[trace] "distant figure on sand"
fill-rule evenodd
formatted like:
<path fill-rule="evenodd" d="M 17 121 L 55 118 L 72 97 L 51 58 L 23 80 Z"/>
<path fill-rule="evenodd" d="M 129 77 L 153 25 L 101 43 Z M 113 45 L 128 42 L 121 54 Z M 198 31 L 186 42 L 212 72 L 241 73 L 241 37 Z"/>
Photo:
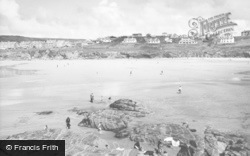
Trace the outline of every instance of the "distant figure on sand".
<path fill-rule="evenodd" d="M 130 71 L 130 75 L 132 75 L 132 71 Z"/>
<path fill-rule="evenodd" d="M 180 85 L 177 93 L 180 94 L 181 94 L 182 90 L 182 87 Z"/>
<path fill-rule="evenodd" d="M 92 104 L 94 100 L 94 96 L 92 92 L 90 95 L 90 101 Z"/>
<path fill-rule="evenodd" d="M 66 125 L 69 130 L 70 128 L 71 125 L 70 124 L 70 118 L 68 116 L 66 120 Z"/>
<path fill-rule="evenodd" d="M 101 133 L 102 129 L 102 123 L 100 122 L 99 121 L 98 128 L 99 133 Z"/>
<path fill-rule="evenodd" d="M 160 75 L 163 75 L 163 71 L 161 71 Z"/>
<path fill-rule="evenodd" d="M 111 100 L 111 97 L 109 97 L 108 100 Z"/>
<path fill-rule="evenodd" d="M 48 131 L 48 127 L 49 126 L 45 125 L 45 131 Z"/>

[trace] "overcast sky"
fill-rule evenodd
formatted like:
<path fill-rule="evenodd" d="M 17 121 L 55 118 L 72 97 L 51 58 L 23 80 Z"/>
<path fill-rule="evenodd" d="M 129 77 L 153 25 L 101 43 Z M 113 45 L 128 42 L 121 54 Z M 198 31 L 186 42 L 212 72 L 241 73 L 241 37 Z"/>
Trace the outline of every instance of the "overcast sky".
<path fill-rule="evenodd" d="M 19 35 L 31 37 L 49 37 L 72 38 L 80 38 L 93 39 L 99 37 L 109 36 L 130 35 L 133 33 L 138 33 L 158 35 L 164 32 L 182 34 L 187 34 L 189 28 L 188 23 L 189 19 L 200 16 L 204 18 L 208 18 L 222 13 L 231 12 L 231 21 L 236 22 L 238 25 L 236 29 L 237 35 L 241 31 L 250 29 L 250 0 L 0 0 L 0 35 Z"/>

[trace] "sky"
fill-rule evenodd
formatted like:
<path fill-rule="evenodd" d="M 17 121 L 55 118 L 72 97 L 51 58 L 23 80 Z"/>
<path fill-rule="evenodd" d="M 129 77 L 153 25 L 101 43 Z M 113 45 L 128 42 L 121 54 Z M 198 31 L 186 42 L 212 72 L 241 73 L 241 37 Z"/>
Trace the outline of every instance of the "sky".
<path fill-rule="evenodd" d="M 17 35 L 29 37 L 71 38 L 94 39 L 99 37 L 130 35 L 133 33 L 141 33 L 144 35 L 148 33 L 155 35 L 159 35 L 165 32 L 172 34 L 187 34 L 189 30 L 188 22 L 190 18 L 195 18 L 200 16 L 206 19 L 222 13 L 232 12 L 230 19 L 239 25 L 235 28 L 235 34 L 240 36 L 240 32 L 244 30 L 250 30 L 250 0 L 0 0 L 0 35 Z"/>

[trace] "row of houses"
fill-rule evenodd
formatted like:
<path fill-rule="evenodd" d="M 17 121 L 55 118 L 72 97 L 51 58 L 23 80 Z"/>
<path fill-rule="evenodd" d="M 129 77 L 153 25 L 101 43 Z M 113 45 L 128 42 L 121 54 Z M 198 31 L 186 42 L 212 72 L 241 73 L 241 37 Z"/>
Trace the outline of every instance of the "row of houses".
<path fill-rule="evenodd" d="M 156 37 L 146 38 L 145 36 L 144 40 L 145 38 L 146 43 L 151 44 L 160 44 L 161 42 L 162 41 L 158 38 Z M 181 38 L 179 42 L 177 43 L 182 44 L 197 44 L 197 41 L 194 40 L 190 38 L 185 37 L 187 38 Z M 126 39 L 125 37 L 122 43 L 128 44 L 129 43 L 137 43 L 137 39 L 134 37 L 127 37 Z M 165 37 L 164 40 L 166 43 L 173 43 L 173 39 L 169 38 L 170 37 Z"/>
<path fill-rule="evenodd" d="M 81 47 L 91 44 L 92 44 L 92 41 L 77 41 L 59 40 L 48 40 L 44 41 L 23 41 L 19 43 L 17 42 L 0 42 L 0 49 L 11 49 L 22 48 L 26 49 L 35 48 L 39 49 L 44 48 L 55 48 L 68 47 L 72 47 L 76 46 Z"/>

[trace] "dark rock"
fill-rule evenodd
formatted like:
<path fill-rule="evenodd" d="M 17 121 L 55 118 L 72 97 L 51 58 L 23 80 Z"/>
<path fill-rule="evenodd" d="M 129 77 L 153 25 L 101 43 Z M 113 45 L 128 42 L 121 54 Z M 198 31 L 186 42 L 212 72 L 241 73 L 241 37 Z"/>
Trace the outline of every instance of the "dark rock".
<path fill-rule="evenodd" d="M 148 114 L 150 113 L 143 105 L 139 104 L 136 102 L 132 100 L 128 99 L 120 99 L 116 101 L 111 104 L 110 103 L 110 108 L 118 110 L 125 111 L 132 116 L 139 117 L 145 117 L 147 113 Z"/>
<path fill-rule="evenodd" d="M 125 114 L 121 111 L 107 109 L 103 109 L 95 112 L 89 113 L 85 116 L 85 118 L 77 125 L 81 127 L 86 127 L 97 128 L 99 124 L 100 123 L 103 130 L 112 131 L 120 130 L 126 128 L 127 128 L 128 122 L 131 121 L 130 117 Z"/>
<path fill-rule="evenodd" d="M 53 113 L 53 111 L 41 111 L 43 112 L 38 112 L 35 114 L 40 115 L 49 115 Z"/>
<path fill-rule="evenodd" d="M 81 109 L 80 109 L 76 107 L 74 107 L 74 108 L 67 111 L 74 112 L 79 115 L 86 115 L 91 112 L 89 110 Z"/>
<path fill-rule="evenodd" d="M 205 130 L 204 134 L 205 134 L 204 140 L 205 142 L 205 148 L 207 152 L 208 155 L 219 155 L 224 153 L 226 155 L 235 155 L 244 156 L 248 153 L 250 152 L 248 146 L 247 140 L 242 134 L 229 132 L 221 132 L 217 130 L 216 130 L 209 127 Z M 220 142 L 226 144 L 227 147 L 226 147 L 225 151 L 222 151 L 220 147 L 218 145 Z"/>

